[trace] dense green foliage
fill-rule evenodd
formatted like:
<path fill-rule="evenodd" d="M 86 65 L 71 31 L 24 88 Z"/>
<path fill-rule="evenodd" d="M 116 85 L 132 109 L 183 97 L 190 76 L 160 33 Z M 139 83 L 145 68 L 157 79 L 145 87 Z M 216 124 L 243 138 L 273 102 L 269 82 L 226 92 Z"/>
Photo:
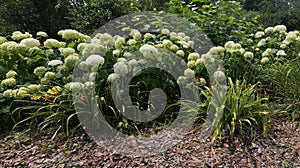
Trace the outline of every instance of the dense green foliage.
<path fill-rule="evenodd" d="M 224 45 L 225 42 L 232 40 L 238 42 L 238 41 L 247 39 L 249 35 L 261 27 L 261 26 L 258 22 L 259 17 L 256 13 L 243 10 L 242 5 L 235 1 L 223 1 L 212 2 L 209 0 L 204 0 L 200 1 L 196 0 L 184 3 L 180 0 L 170 0 L 170 12 L 178 14 L 181 16 L 186 17 L 199 26 L 208 36 L 212 42 L 216 45 Z"/>
<path fill-rule="evenodd" d="M 14 0 L 9 1 L 1 0 L 0 2 L 1 6 L 0 11 L 0 20 L 1 30 L 0 35 L 9 35 L 14 31 L 21 30 L 32 33 L 35 33 L 39 31 L 46 31 L 49 35 L 53 37 L 57 37 L 56 31 L 66 28 L 69 28 L 70 25 L 68 20 L 66 18 L 69 14 L 68 10 L 63 7 L 65 6 L 57 7 L 57 0 L 26 0 L 22 1 Z"/>

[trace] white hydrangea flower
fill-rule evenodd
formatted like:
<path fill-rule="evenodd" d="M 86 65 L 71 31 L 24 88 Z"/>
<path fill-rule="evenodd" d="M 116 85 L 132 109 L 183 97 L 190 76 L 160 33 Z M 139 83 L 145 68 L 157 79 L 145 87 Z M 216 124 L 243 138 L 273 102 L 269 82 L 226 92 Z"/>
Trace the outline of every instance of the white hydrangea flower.
<path fill-rule="evenodd" d="M 220 46 L 216 47 L 215 47 L 219 53 L 224 53 L 225 52 L 225 48 Z"/>
<path fill-rule="evenodd" d="M 127 58 L 131 56 L 132 56 L 132 54 L 128 52 L 126 52 L 122 55 L 126 58 Z"/>
<path fill-rule="evenodd" d="M 245 41 L 249 44 L 250 44 L 254 41 L 253 40 L 249 38 Z"/>
<path fill-rule="evenodd" d="M 94 82 L 88 81 L 84 83 L 84 87 L 87 88 L 93 88 L 94 86 Z"/>
<path fill-rule="evenodd" d="M 12 89 L 7 89 L 9 90 L 6 90 L 3 92 L 3 96 L 7 98 L 12 98 L 13 97 L 12 93 Z"/>
<path fill-rule="evenodd" d="M 209 54 L 214 55 L 220 54 L 219 53 L 219 52 L 217 48 L 216 47 L 212 47 L 209 51 Z"/>
<path fill-rule="evenodd" d="M 232 49 L 236 50 L 240 50 L 242 48 L 241 44 L 237 43 L 235 43 L 232 47 Z"/>
<path fill-rule="evenodd" d="M 16 45 L 17 45 L 17 43 L 13 41 L 7 41 L 9 42 L 5 42 L 1 44 L 0 48 L 4 50 L 10 51 L 14 50 Z"/>
<path fill-rule="evenodd" d="M 58 40 L 54 39 L 46 39 L 48 40 L 44 41 L 44 46 L 52 48 L 63 48 L 67 45 L 66 44 L 65 42 L 59 42 Z"/>
<path fill-rule="evenodd" d="M 69 48 L 64 48 L 62 49 L 62 53 L 66 56 L 68 56 L 75 53 L 75 50 L 72 48 L 71 48 L 67 47 Z"/>
<path fill-rule="evenodd" d="M 286 45 L 289 45 L 290 43 L 291 42 L 285 39 L 282 43 Z"/>
<path fill-rule="evenodd" d="M 263 57 L 260 62 L 262 64 L 267 64 L 269 62 L 269 58 L 267 57 Z"/>
<path fill-rule="evenodd" d="M 179 37 L 184 38 L 186 36 L 185 33 L 181 32 L 179 32 L 178 35 Z"/>
<path fill-rule="evenodd" d="M 87 57 L 91 55 L 97 55 L 102 53 L 106 53 L 107 51 L 107 47 L 106 47 L 102 45 L 100 45 L 96 43 L 91 43 L 87 44 L 82 52 L 82 55 L 86 57 Z"/>
<path fill-rule="evenodd" d="M 121 76 L 117 75 L 119 74 L 113 73 L 109 75 L 107 79 L 108 82 L 112 82 L 116 80 Z"/>
<path fill-rule="evenodd" d="M 29 52 L 38 52 L 42 50 L 43 49 L 41 49 L 38 47 L 33 47 L 29 49 Z"/>
<path fill-rule="evenodd" d="M 133 59 L 129 61 L 128 64 L 128 65 L 132 66 L 136 66 L 138 64 L 137 60 Z"/>
<path fill-rule="evenodd" d="M 290 42 L 295 41 L 297 37 L 297 33 L 295 32 L 289 32 L 287 35 L 285 40 L 289 41 Z"/>
<path fill-rule="evenodd" d="M 286 26 L 284 25 L 278 25 L 274 27 L 274 31 L 277 32 L 286 32 L 287 30 Z"/>
<path fill-rule="evenodd" d="M 88 57 L 85 62 L 86 62 L 87 65 L 94 65 L 92 66 L 103 65 L 104 63 L 104 58 L 102 56 L 98 55 L 92 55 Z"/>
<path fill-rule="evenodd" d="M 86 62 L 85 61 L 81 61 L 78 65 L 78 68 L 83 71 L 87 70 L 88 66 Z"/>
<path fill-rule="evenodd" d="M 96 80 L 97 74 L 96 72 L 91 72 L 93 73 L 90 73 L 89 77 L 89 81 L 93 81 L 92 82 Z"/>
<path fill-rule="evenodd" d="M 118 36 L 116 40 L 114 46 L 115 44 L 115 48 L 119 48 L 118 49 L 122 47 L 123 44 L 126 44 L 125 38 L 121 37 Z"/>
<path fill-rule="evenodd" d="M 153 46 L 148 44 L 144 44 L 146 45 L 141 46 L 139 50 L 140 50 L 140 51 L 143 55 L 143 56 L 148 58 L 156 54 L 158 54 L 158 50 Z"/>
<path fill-rule="evenodd" d="M 161 34 L 169 35 L 170 33 L 171 32 L 167 29 L 162 29 L 161 32 Z"/>
<path fill-rule="evenodd" d="M 188 56 L 188 61 L 194 60 L 194 61 L 198 59 L 199 57 L 200 59 L 200 55 L 199 54 L 194 52 L 195 53 L 190 53 Z"/>
<path fill-rule="evenodd" d="M 254 58 L 254 54 L 251 52 L 248 51 L 244 53 L 244 57 L 247 59 L 253 59 Z"/>
<path fill-rule="evenodd" d="M 78 54 L 74 53 L 75 54 L 70 55 L 67 57 L 66 57 L 64 61 L 65 65 L 65 66 L 69 67 L 73 67 L 78 60 L 79 60 L 79 58 Z"/>
<path fill-rule="evenodd" d="M 197 67 L 202 66 L 205 64 L 205 59 L 201 58 L 198 58 L 195 63 L 196 68 Z"/>
<path fill-rule="evenodd" d="M 266 34 L 262 31 L 258 31 L 255 35 L 255 38 L 260 38 L 264 36 Z"/>
<path fill-rule="evenodd" d="M 15 33 L 14 31 L 11 37 L 13 40 L 18 41 L 26 38 L 30 38 L 33 36 L 27 32 L 26 31 L 24 35 L 23 33 L 19 31 L 15 31 Z"/>
<path fill-rule="evenodd" d="M 175 51 L 175 52 L 179 50 L 179 47 L 177 45 L 173 44 L 170 48 L 170 50 Z"/>
<path fill-rule="evenodd" d="M 224 46 L 226 50 L 230 50 L 233 46 L 235 43 L 233 41 L 230 41 L 226 42 Z"/>
<path fill-rule="evenodd" d="M 48 79 L 44 78 L 40 78 L 40 84 L 46 85 L 49 84 L 50 81 Z"/>
<path fill-rule="evenodd" d="M 39 31 L 38 33 L 37 31 L 37 36 L 42 37 L 48 37 L 47 33 L 45 32 Z"/>
<path fill-rule="evenodd" d="M 36 67 L 34 70 L 34 73 L 35 75 L 40 77 L 44 75 L 46 73 L 47 69 L 47 68 L 43 66 L 38 66 L 40 67 Z"/>
<path fill-rule="evenodd" d="M 23 53 L 24 51 L 28 51 L 28 47 L 30 47 L 25 45 L 26 44 L 18 44 L 16 45 L 15 46 L 15 50 L 20 53 Z"/>
<path fill-rule="evenodd" d="M 187 66 L 190 68 L 194 68 L 196 64 L 196 61 L 192 60 L 190 61 L 188 61 Z"/>
<path fill-rule="evenodd" d="M 179 50 L 175 53 L 179 56 L 182 57 L 184 57 L 185 54 L 183 50 Z"/>
<path fill-rule="evenodd" d="M 118 57 L 117 62 L 122 62 L 126 64 L 127 62 L 128 61 L 124 58 L 119 58 Z"/>
<path fill-rule="evenodd" d="M 182 48 L 189 48 L 190 46 L 190 44 L 184 41 L 177 41 L 176 43 L 180 44 L 184 47 Z"/>
<path fill-rule="evenodd" d="M 188 43 L 189 47 L 193 48 L 194 46 L 194 42 L 192 41 L 188 41 Z M 184 48 L 186 47 L 184 46 L 183 46 Z"/>
<path fill-rule="evenodd" d="M 275 54 L 278 56 L 286 56 L 287 55 L 285 51 L 283 50 L 277 50 L 279 51 Z"/>
<path fill-rule="evenodd" d="M 79 82 L 71 82 L 67 83 L 64 87 L 69 90 L 77 90 L 83 88 L 83 84 Z"/>
<path fill-rule="evenodd" d="M 162 43 L 164 46 L 164 47 L 169 48 L 173 45 L 172 41 L 165 39 L 164 39 Z"/>
<path fill-rule="evenodd" d="M 133 39 L 129 39 L 127 42 L 128 45 L 132 46 L 136 44 L 137 42 L 137 41 Z"/>
<path fill-rule="evenodd" d="M 226 79 L 225 73 L 222 71 L 219 70 L 213 73 L 214 80 L 215 79 L 220 82 L 227 80 Z"/>
<path fill-rule="evenodd" d="M 259 41 L 258 46 L 259 47 L 261 47 L 265 45 L 266 41 L 267 40 L 263 39 Z"/>
<path fill-rule="evenodd" d="M 46 72 L 44 76 L 45 79 L 50 80 L 55 78 L 55 73 L 53 72 Z"/>
<path fill-rule="evenodd" d="M 284 49 L 288 46 L 285 44 L 281 44 L 280 47 L 282 49 Z"/>
<path fill-rule="evenodd" d="M 184 71 L 184 76 L 186 76 L 188 78 L 194 78 L 195 76 L 195 71 L 189 68 Z"/>
<path fill-rule="evenodd" d="M 199 81 L 199 86 L 205 86 L 207 83 L 205 79 L 204 78 L 200 78 Z"/>
<path fill-rule="evenodd" d="M 113 50 L 113 55 L 119 55 L 120 54 L 120 50 L 116 49 L 118 50 Z"/>
<path fill-rule="evenodd" d="M 177 80 L 177 83 L 180 85 L 186 85 L 188 81 L 187 78 L 188 77 L 183 76 L 179 76 Z"/>
<path fill-rule="evenodd" d="M 50 60 L 52 61 L 48 62 L 48 66 L 55 66 L 63 64 L 64 63 L 60 60 Z"/>
<path fill-rule="evenodd" d="M 142 35 L 141 34 L 138 30 L 132 30 L 131 32 L 131 36 L 132 36 L 134 40 L 140 40 Z"/>
<path fill-rule="evenodd" d="M 92 40 L 92 42 L 96 40 L 94 39 L 97 39 L 99 44 L 103 45 L 104 46 L 113 46 L 115 42 L 114 36 L 113 38 L 110 34 L 106 33 L 103 34 L 99 33 L 98 33 Z"/>
<path fill-rule="evenodd" d="M 23 87 L 22 88 L 16 89 L 14 96 L 15 99 L 22 99 L 26 93 L 27 95 L 28 93 L 28 89 Z"/>
<path fill-rule="evenodd" d="M 11 87 L 16 85 L 16 79 L 14 78 L 8 78 L 3 80 L 2 79 L 1 85 Z"/>
<path fill-rule="evenodd" d="M 267 49 L 262 53 L 262 57 L 267 57 L 272 54 L 272 49 L 269 48 Z"/>
<path fill-rule="evenodd" d="M 164 46 L 164 45 L 160 43 L 160 44 L 155 45 L 155 47 L 159 48 L 163 48 Z"/>
<path fill-rule="evenodd" d="M 0 36 L 0 44 L 1 44 L 8 41 L 5 37 Z"/>
<path fill-rule="evenodd" d="M 17 74 L 18 73 L 13 70 L 11 70 L 6 73 L 6 78 L 14 78 Z"/>
<path fill-rule="evenodd" d="M 176 41 L 181 39 L 180 38 L 177 34 L 178 33 L 172 32 L 170 34 L 170 40 Z"/>
<path fill-rule="evenodd" d="M 37 91 L 41 88 L 38 87 L 41 87 L 37 84 L 31 84 L 27 86 L 28 89 L 32 91 Z"/>
<path fill-rule="evenodd" d="M 146 33 L 144 36 L 144 38 L 147 40 L 149 40 L 154 36 L 150 33 Z"/>
<path fill-rule="evenodd" d="M 125 63 L 121 62 L 117 62 L 116 65 L 115 63 L 113 69 L 114 67 L 114 73 L 119 74 L 121 76 L 125 76 L 128 72 L 128 67 Z"/>
<path fill-rule="evenodd" d="M 270 34 L 274 32 L 274 27 L 269 27 L 265 29 L 265 33 L 268 34 Z"/>
<path fill-rule="evenodd" d="M 79 39 L 79 38 L 81 35 L 78 31 L 70 29 L 64 29 L 66 30 L 62 30 L 58 32 L 58 35 L 62 36 L 62 38 L 68 40 Z"/>
<path fill-rule="evenodd" d="M 79 33 L 78 41 L 79 40 L 81 42 L 90 42 L 91 41 L 91 37 L 87 35 L 81 34 L 83 33 Z"/>
<path fill-rule="evenodd" d="M 237 54 L 238 52 L 241 56 L 242 55 L 247 51 L 243 48 L 242 48 L 238 50 L 237 49 Z"/>
<path fill-rule="evenodd" d="M 81 52 L 82 52 L 87 44 L 88 43 L 80 43 L 79 45 L 78 43 L 77 50 Z"/>
<path fill-rule="evenodd" d="M 190 42 L 190 37 L 189 36 L 185 36 L 183 39 L 183 40 L 188 42 L 189 40 Z"/>

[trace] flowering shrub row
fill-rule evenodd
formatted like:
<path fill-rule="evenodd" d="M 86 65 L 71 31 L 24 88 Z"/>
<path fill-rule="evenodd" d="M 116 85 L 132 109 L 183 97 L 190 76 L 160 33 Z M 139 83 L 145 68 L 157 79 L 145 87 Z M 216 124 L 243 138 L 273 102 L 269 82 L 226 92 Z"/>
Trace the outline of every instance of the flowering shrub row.
<path fill-rule="evenodd" d="M 167 58 L 165 51 L 168 51 L 176 55 L 187 63 L 187 69 L 176 80 L 169 83 L 176 83 L 186 85 L 190 83 L 196 82 L 201 86 L 207 85 L 208 75 L 205 71 L 204 65 L 208 63 L 206 58 L 193 51 L 194 43 L 190 38 L 183 33 L 179 33 L 171 32 L 167 29 L 163 29 L 157 33 L 147 33 L 143 34 L 136 30 L 132 30 L 129 36 L 125 37 L 118 36 L 112 36 L 106 33 L 102 34 L 96 34 L 93 39 L 77 31 L 68 29 L 57 32 L 62 37 L 62 41 L 48 38 L 46 32 L 38 32 L 35 37 L 28 33 L 14 32 L 11 37 L 0 37 L 0 59 L 1 63 L 0 84 L 1 98 L 6 106 L 10 106 L 12 101 L 17 100 L 27 100 L 33 102 L 49 102 L 43 106 L 49 105 L 59 98 L 62 102 L 63 98 L 70 99 L 69 94 L 71 90 L 81 88 L 88 88 L 94 85 L 93 81 L 97 81 L 97 93 L 100 97 L 98 101 L 106 99 L 109 102 L 107 96 L 107 89 L 110 83 L 123 77 L 130 73 L 134 73 L 138 68 L 149 63 L 149 62 Z M 74 78 L 73 74 L 74 66 L 83 72 L 90 72 L 79 77 L 80 79 Z M 152 91 L 147 87 L 154 82 L 148 79 L 144 87 L 139 88 L 136 92 L 145 91 Z M 136 99 L 141 105 L 141 101 L 147 101 L 147 94 L 136 95 Z M 219 70 L 215 75 L 225 80 L 225 74 Z M 223 47 L 217 47 L 218 52 L 224 52 Z M 168 81 L 169 76 L 164 76 L 163 81 Z M 173 98 L 178 97 L 178 93 L 173 92 Z M 169 60 L 170 66 L 174 66 L 171 59 Z M 159 82 L 157 85 L 152 88 L 161 87 Z M 155 72 L 155 70 L 151 73 L 162 73 L 162 71 Z M 108 102 L 105 106 L 113 104 Z M 136 57 L 139 53 L 142 57 Z M 168 85 L 164 87 L 167 89 Z"/>
<path fill-rule="evenodd" d="M 227 72 L 227 75 L 235 79 L 245 79 L 252 83 L 259 81 L 264 81 L 267 74 L 263 74 L 266 70 L 276 66 L 282 65 L 290 60 L 294 59 L 298 57 L 300 52 L 300 36 L 299 31 L 290 31 L 289 33 L 284 25 L 278 25 L 274 27 L 268 27 L 263 31 L 259 31 L 254 34 L 249 35 L 252 37 L 242 41 L 237 42 L 229 41 L 225 43 L 224 47 L 225 49 L 225 53 L 222 57 L 225 63 L 225 68 Z"/>

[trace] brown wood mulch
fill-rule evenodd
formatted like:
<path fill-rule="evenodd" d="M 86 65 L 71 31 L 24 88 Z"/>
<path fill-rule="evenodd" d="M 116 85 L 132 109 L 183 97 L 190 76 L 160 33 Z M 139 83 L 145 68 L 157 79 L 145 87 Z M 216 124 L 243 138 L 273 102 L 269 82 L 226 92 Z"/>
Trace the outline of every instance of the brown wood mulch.
<path fill-rule="evenodd" d="M 214 155 L 211 149 L 209 139 L 205 142 L 200 142 L 199 137 L 199 132 L 187 135 L 184 139 L 171 149 L 153 156 L 143 157 L 135 157 L 121 156 L 116 154 L 112 154 L 96 143 L 88 138 L 83 132 L 77 134 L 66 142 L 57 140 L 53 141 L 49 141 L 49 136 L 43 136 L 36 138 L 30 140 L 28 137 L 24 136 L 20 138 L 11 138 L 7 140 L 0 140 L 0 168 L 13 167 L 99 167 L 125 167 L 129 168 L 138 167 L 181 167 L 185 168 L 192 167 L 286 167 L 300 167 L 300 125 L 295 122 L 283 122 L 274 124 L 269 132 L 268 137 L 262 138 L 258 138 L 245 144 L 237 138 L 231 140 L 225 136 L 220 139 L 218 139 L 214 147 Z"/>

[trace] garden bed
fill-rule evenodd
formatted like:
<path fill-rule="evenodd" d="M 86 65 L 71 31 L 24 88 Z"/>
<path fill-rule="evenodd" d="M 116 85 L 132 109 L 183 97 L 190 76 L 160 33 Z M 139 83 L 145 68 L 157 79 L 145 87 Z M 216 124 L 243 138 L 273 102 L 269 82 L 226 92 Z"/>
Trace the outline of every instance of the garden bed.
<path fill-rule="evenodd" d="M 21 145 L 19 149 L 15 138 L 11 138 L 5 141 L 2 138 L 0 149 L 0 164 L 4 167 L 99 167 L 300 167 L 300 129 L 299 124 L 292 122 L 287 122 L 277 121 L 270 130 L 269 134 L 266 138 L 260 137 L 254 141 L 242 142 L 238 139 L 231 141 L 227 135 L 223 137 L 215 143 L 214 151 L 215 155 L 212 153 L 209 140 L 205 142 L 200 142 L 199 137 L 199 132 L 187 135 L 184 139 L 171 149 L 153 156 L 143 158 L 139 157 L 134 158 L 112 154 L 93 141 L 89 140 L 85 134 L 81 132 L 70 138 L 68 142 L 60 140 L 59 138 L 54 141 L 49 141 L 51 137 L 46 135 L 35 138 L 31 140 L 27 136 L 22 136 L 20 142 Z"/>

